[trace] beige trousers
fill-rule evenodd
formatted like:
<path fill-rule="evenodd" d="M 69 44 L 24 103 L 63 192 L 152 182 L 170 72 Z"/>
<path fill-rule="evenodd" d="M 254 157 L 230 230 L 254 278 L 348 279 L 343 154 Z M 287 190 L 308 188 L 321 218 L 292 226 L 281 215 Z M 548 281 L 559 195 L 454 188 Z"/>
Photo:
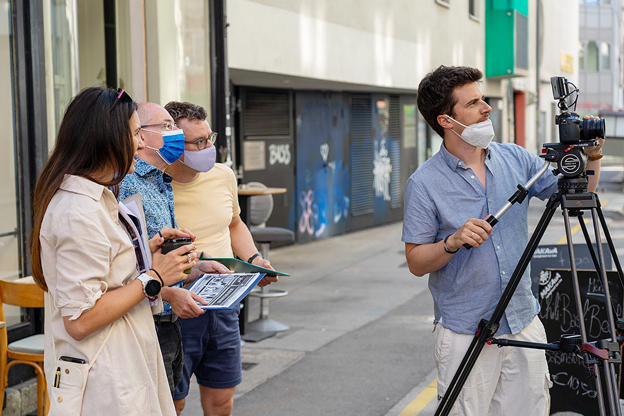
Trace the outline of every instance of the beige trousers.
<path fill-rule="evenodd" d="M 550 404 L 549 388 L 552 386 L 544 351 L 531 349 L 512 347 L 500 347 L 493 345 L 485 345 L 462 390 L 452 409 L 451 415 L 478 416 L 548 416 Z M 474 337 L 473 335 L 458 334 L 444 327 L 441 323 L 437 323 L 435 329 L 435 345 L 434 352 L 438 373 L 438 398 L 443 397 L 465 354 Z M 505 335 L 500 338 L 543 343 L 547 342 L 544 328 L 537 315 L 530 324 L 517 335 Z"/>

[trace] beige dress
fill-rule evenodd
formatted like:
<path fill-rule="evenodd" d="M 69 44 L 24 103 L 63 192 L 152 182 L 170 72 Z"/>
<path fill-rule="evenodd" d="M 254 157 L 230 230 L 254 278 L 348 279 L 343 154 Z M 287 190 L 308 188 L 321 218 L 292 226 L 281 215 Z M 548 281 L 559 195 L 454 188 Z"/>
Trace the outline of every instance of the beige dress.
<path fill-rule="evenodd" d="M 107 327 L 78 342 L 66 332 L 63 322 L 64 315 L 75 319 L 93 307 L 102 294 L 130 283 L 138 274 L 133 246 L 118 218 L 118 204 L 112 192 L 104 187 L 81 177 L 66 175 L 62 184 L 50 203 L 43 220 L 40 234 L 42 265 L 49 291 L 46 296 L 45 321 L 45 370 L 50 394 L 52 389 L 59 356 L 68 356 L 83 359 L 92 365 L 87 378 L 81 415 L 176 415 L 174 409 L 148 299 L 144 299 L 128 313 Z M 100 354 L 92 361 L 107 338 Z"/>

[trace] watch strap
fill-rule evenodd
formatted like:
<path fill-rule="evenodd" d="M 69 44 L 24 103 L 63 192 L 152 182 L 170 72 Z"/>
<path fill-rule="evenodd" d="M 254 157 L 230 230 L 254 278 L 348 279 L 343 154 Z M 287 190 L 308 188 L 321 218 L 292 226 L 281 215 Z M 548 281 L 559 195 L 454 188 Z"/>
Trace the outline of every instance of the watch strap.
<path fill-rule="evenodd" d="M 259 257 L 263 258 L 261 254 L 260 253 L 256 253 L 247 260 L 248 261 L 246 262 L 251 264 L 255 258 Z"/>
<path fill-rule="evenodd" d="M 447 241 L 451 235 L 449 235 L 443 239 L 443 245 L 445 252 L 449 254 L 453 254 L 457 253 L 459 249 L 457 249 L 454 251 L 450 251 L 447 245 Z"/>

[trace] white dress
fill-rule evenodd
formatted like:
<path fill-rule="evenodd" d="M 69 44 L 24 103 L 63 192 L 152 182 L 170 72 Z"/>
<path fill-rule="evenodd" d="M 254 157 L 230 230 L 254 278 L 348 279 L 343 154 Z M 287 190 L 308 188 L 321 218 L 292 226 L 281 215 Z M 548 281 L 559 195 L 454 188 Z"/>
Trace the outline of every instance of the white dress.
<path fill-rule="evenodd" d="M 40 236 L 42 265 L 49 291 L 46 295 L 45 322 L 45 371 L 49 392 L 53 387 L 58 357 L 65 356 L 80 358 L 90 364 L 110 332 L 110 336 L 88 373 L 81 414 L 88 415 L 176 415 L 166 376 L 148 299 L 144 299 L 128 313 L 110 325 L 80 341 L 76 341 L 65 331 L 63 316 L 76 318 L 93 307 L 103 293 L 112 291 L 131 282 L 138 276 L 133 245 L 118 218 L 118 205 L 114 195 L 106 188 L 82 177 L 66 175 L 62 184 L 48 206 L 42 224 Z"/>

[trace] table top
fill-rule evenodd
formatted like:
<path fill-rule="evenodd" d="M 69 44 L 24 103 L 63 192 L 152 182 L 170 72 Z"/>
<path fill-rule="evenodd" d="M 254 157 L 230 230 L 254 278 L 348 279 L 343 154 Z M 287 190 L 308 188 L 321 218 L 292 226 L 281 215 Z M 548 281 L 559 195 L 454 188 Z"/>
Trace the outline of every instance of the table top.
<path fill-rule="evenodd" d="M 269 195 L 272 194 L 283 194 L 287 192 L 287 188 L 274 188 L 268 187 L 270 188 L 248 187 L 242 187 L 245 185 L 241 185 L 238 189 L 238 195 L 241 196 Z"/>

